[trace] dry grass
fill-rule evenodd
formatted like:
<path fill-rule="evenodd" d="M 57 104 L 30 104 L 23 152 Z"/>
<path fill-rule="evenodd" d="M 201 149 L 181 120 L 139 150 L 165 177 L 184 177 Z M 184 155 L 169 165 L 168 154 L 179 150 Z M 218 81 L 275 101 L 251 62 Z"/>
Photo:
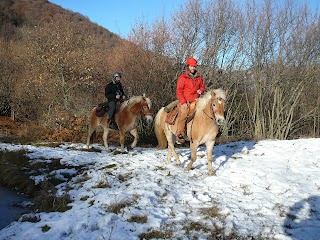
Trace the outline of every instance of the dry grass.
<path fill-rule="evenodd" d="M 171 234 L 167 233 L 169 232 L 164 232 L 157 230 L 150 230 L 149 232 L 145 233 L 143 233 L 139 234 L 139 238 L 142 239 L 148 240 L 151 239 L 171 239 Z"/>
<path fill-rule="evenodd" d="M 95 186 L 94 184 L 93 188 L 110 188 L 113 186 L 111 185 L 105 180 L 103 180 L 99 181 Z"/>
<path fill-rule="evenodd" d="M 145 214 L 144 216 L 134 215 L 135 216 L 132 216 L 126 221 L 130 222 L 143 223 L 147 223 L 148 218 Z"/>
<path fill-rule="evenodd" d="M 218 211 L 217 207 L 215 206 L 208 208 L 202 208 L 200 209 L 200 213 L 205 216 L 212 218 L 216 218 L 220 216 L 221 216 Z"/>
<path fill-rule="evenodd" d="M 119 174 L 118 177 L 119 181 L 124 182 L 125 182 L 133 178 L 132 174 L 130 173 L 126 174 L 122 175 L 124 174 Z"/>
<path fill-rule="evenodd" d="M 63 212 L 68 210 L 72 207 L 67 205 L 71 202 L 69 195 L 65 194 L 61 196 L 57 196 L 56 194 L 56 190 L 53 184 L 52 184 L 48 182 L 43 182 L 41 185 L 41 189 L 33 201 L 36 209 L 40 212 Z"/>
<path fill-rule="evenodd" d="M 68 194 L 61 196 L 56 196 L 56 191 L 55 186 L 65 181 L 57 179 L 53 176 L 49 176 L 48 173 L 58 169 L 66 168 L 60 164 L 60 159 L 50 159 L 50 161 L 31 161 L 26 155 L 27 151 L 21 150 L 14 152 L 8 152 L 6 151 L 0 152 L 0 183 L 11 188 L 15 188 L 19 192 L 33 198 L 34 207 L 37 211 L 46 212 L 57 211 L 62 212 L 72 208 L 67 205 L 71 202 Z M 35 176 L 47 173 L 48 177 L 48 180 L 40 185 L 36 185 L 34 181 L 30 179 L 30 175 Z M 64 176 L 67 180 L 66 181 L 70 180 L 72 176 L 66 173 Z"/>
<path fill-rule="evenodd" d="M 41 220 L 40 217 L 32 214 L 26 214 L 21 217 L 21 222 L 30 222 L 35 223 L 40 221 Z"/>
<path fill-rule="evenodd" d="M 46 232 L 50 230 L 52 228 L 50 226 L 46 225 L 45 225 L 41 227 L 42 232 Z"/>
<path fill-rule="evenodd" d="M 209 232 L 212 230 L 203 223 L 199 222 L 191 222 L 187 224 L 183 227 L 183 229 L 187 235 L 189 235 L 193 232 L 191 231 L 201 232 L 199 231 L 205 232 Z"/>
<path fill-rule="evenodd" d="M 88 196 L 84 196 L 80 198 L 81 201 L 85 201 L 91 197 Z"/>
<path fill-rule="evenodd" d="M 76 179 L 74 183 L 77 184 L 85 182 L 91 179 L 91 178 L 86 171 L 85 173 L 84 173 Z"/>
<path fill-rule="evenodd" d="M 29 159 L 28 159 L 25 154 L 28 153 L 24 150 L 20 150 L 15 152 L 9 152 L 5 151 L 0 153 L 0 182 L 1 184 L 10 188 L 15 188 L 19 192 L 24 193 L 26 196 L 33 197 L 38 188 L 34 183 L 29 177 L 28 171 L 30 171 Z"/>
<path fill-rule="evenodd" d="M 117 214 L 121 213 L 122 209 L 129 207 L 133 205 L 137 202 L 139 197 L 136 195 L 135 195 L 131 197 L 133 198 L 129 198 L 123 199 L 119 201 L 115 201 L 106 207 L 106 209 L 110 212 Z"/>

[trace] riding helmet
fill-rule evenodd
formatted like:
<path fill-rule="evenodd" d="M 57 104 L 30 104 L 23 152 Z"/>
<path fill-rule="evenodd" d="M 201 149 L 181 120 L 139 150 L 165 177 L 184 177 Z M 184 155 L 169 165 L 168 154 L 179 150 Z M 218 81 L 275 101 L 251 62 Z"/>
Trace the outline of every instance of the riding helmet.
<path fill-rule="evenodd" d="M 113 75 L 113 79 L 117 78 L 115 77 L 120 77 L 121 79 L 122 76 L 120 72 L 115 72 Z"/>

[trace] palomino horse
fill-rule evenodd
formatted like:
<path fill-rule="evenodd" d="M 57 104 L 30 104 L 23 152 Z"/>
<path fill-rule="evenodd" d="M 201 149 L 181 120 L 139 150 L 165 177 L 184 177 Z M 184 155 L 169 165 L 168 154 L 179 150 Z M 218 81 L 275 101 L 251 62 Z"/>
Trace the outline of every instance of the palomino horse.
<path fill-rule="evenodd" d="M 131 148 L 134 148 L 136 145 L 139 137 L 137 128 L 139 115 L 146 120 L 147 124 L 151 124 L 153 120 L 151 109 L 151 100 L 144 96 L 133 96 L 128 100 L 123 102 L 118 110 L 116 110 L 115 117 L 115 122 L 117 123 L 119 130 L 120 138 L 121 152 L 124 152 L 125 133 L 129 131 L 134 138 L 133 142 L 131 144 Z M 90 117 L 89 128 L 87 140 L 87 147 L 89 148 L 91 136 L 97 126 L 101 125 L 104 131 L 103 136 L 104 145 L 106 150 L 110 151 L 107 140 L 109 131 L 108 119 L 106 114 L 102 117 L 98 117 L 96 114 L 96 107 L 94 107 L 91 112 Z"/>
<path fill-rule="evenodd" d="M 225 92 L 221 89 L 209 90 L 206 94 L 198 99 L 193 119 L 187 123 L 187 135 L 190 140 L 191 160 L 185 169 L 189 171 L 196 160 L 197 147 L 202 144 L 206 144 L 208 167 L 209 175 L 214 175 L 212 164 L 212 160 L 213 148 L 215 143 L 215 139 L 219 129 L 219 125 L 224 121 L 224 106 L 226 98 Z M 158 149 L 165 149 L 168 145 L 168 151 L 167 158 L 168 162 L 171 162 L 171 153 L 173 153 L 177 163 L 181 164 L 179 157 L 176 152 L 174 146 L 175 138 L 175 134 L 177 130 L 177 126 L 176 125 L 179 120 L 178 118 L 173 126 L 165 122 L 168 113 L 165 112 L 163 106 L 158 112 L 156 116 L 154 125 L 155 129 L 155 133 L 158 141 Z"/>

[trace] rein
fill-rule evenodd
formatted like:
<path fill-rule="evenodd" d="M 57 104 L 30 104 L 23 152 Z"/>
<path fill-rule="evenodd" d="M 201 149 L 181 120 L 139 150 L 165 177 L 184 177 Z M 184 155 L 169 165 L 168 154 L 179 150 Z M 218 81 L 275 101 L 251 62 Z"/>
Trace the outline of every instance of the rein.
<path fill-rule="evenodd" d="M 145 114 L 143 108 L 144 105 L 140 102 L 139 105 L 140 103 L 140 110 L 139 110 L 136 112 L 132 111 L 130 107 L 129 111 L 131 112 L 135 115 L 138 115 L 140 113 L 141 116 L 144 117 L 148 115 L 152 115 L 150 114 Z M 147 104 L 146 105 L 147 107 Z M 149 107 L 148 108 L 149 110 Z"/>
<path fill-rule="evenodd" d="M 215 120 L 214 117 L 215 114 L 213 109 L 212 104 L 210 104 L 210 108 L 212 116 L 209 116 L 205 111 L 204 109 L 203 112 L 208 118 L 210 118 L 213 122 Z"/>

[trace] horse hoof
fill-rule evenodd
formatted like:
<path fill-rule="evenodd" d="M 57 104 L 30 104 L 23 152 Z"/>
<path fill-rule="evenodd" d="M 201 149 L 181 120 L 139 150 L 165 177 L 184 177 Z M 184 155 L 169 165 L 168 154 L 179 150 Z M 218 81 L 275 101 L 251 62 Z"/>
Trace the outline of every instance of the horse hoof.
<path fill-rule="evenodd" d="M 188 164 L 185 169 L 187 170 L 185 171 L 190 171 L 192 167 L 193 166 Z"/>
<path fill-rule="evenodd" d="M 128 146 L 127 149 L 128 152 L 134 149 L 130 146 Z"/>

